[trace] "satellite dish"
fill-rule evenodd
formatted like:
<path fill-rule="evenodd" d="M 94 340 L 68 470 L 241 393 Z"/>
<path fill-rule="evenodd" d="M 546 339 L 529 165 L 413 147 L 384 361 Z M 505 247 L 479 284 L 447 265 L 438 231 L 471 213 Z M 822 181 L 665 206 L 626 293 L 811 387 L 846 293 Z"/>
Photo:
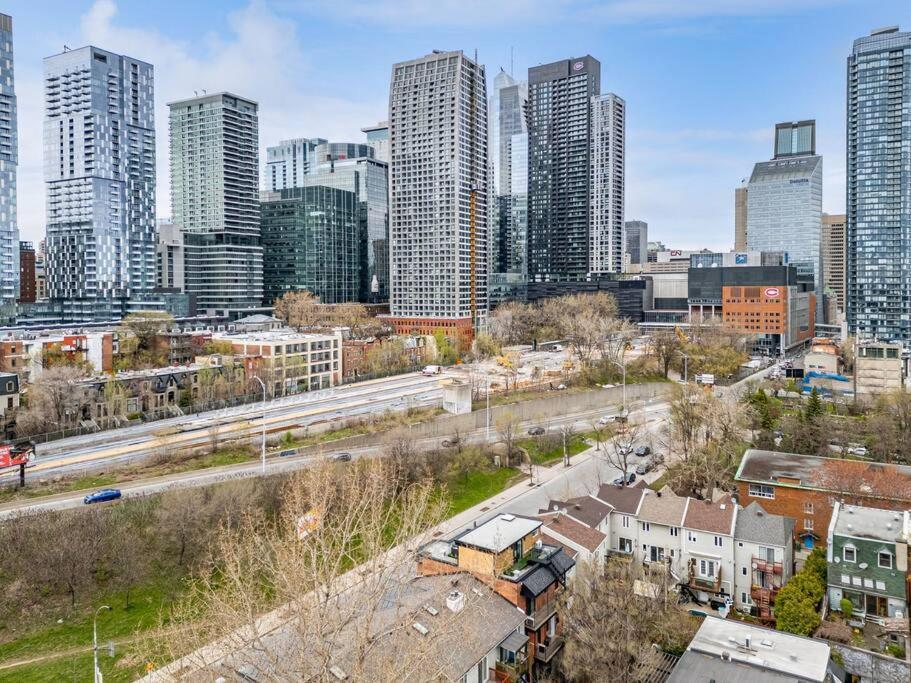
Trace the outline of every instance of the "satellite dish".
<path fill-rule="evenodd" d="M 864 562 L 862 563 L 861 563 L 857 566 L 862 570 L 864 570 L 868 568 L 868 564 Z"/>

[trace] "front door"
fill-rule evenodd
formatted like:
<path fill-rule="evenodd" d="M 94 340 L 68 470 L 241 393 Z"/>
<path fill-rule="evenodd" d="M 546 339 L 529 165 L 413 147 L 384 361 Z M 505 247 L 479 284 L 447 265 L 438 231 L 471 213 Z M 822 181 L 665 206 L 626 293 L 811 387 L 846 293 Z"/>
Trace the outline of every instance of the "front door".
<path fill-rule="evenodd" d="M 804 544 L 806 549 L 811 550 L 814 548 L 814 540 L 812 536 L 806 536 L 804 540 Z"/>
<path fill-rule="evenodd" d="M 888 600 L 884 597 L 870 594 L 866 594 L 866 613 L 882 617 L 888 617 Z"/>

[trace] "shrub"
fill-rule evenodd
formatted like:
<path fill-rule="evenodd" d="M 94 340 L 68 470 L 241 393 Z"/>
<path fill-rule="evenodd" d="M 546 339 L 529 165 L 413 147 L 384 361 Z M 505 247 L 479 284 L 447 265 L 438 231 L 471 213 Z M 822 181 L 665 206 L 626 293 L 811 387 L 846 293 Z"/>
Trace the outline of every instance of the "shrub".
<path fill-rule="evenodd" d="M 840 609 L 846 619 L 850 619 L 853 613 L 853 605 L 849 599 L 843 598 L 839 602 Z"/>

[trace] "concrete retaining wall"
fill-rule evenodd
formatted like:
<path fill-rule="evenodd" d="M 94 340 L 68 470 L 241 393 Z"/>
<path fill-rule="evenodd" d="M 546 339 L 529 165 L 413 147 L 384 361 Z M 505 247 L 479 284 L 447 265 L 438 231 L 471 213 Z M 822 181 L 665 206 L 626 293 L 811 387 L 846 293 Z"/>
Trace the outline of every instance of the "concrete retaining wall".
<path fill-rule="evenodd" d="M 832 648 L 841 653 L 844 661 L 844 668 L 846 672 L 860 677 L 861 683 L 907 683 L 911 678 L 911 665 L 907 662 L 872 652 L 838 644 L 832 643 Z"/>

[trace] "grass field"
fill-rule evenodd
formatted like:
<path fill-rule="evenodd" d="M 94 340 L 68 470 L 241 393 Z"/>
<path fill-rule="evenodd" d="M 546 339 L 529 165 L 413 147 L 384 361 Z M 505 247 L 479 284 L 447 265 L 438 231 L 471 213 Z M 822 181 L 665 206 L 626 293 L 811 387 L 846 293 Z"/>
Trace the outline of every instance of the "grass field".
<path fill-rule="evenodd" d="M 563 454 L 563 448 L 562 441 L 554 441 L 535 438 L 519 440 L 516 444 L 526 451 L 534 464 L 539 465 L 547 465 L 562 460 Z M 567 452 L 571 457 L 591 448 L 582 435 L 574 435 L 567 446 Z"/>

